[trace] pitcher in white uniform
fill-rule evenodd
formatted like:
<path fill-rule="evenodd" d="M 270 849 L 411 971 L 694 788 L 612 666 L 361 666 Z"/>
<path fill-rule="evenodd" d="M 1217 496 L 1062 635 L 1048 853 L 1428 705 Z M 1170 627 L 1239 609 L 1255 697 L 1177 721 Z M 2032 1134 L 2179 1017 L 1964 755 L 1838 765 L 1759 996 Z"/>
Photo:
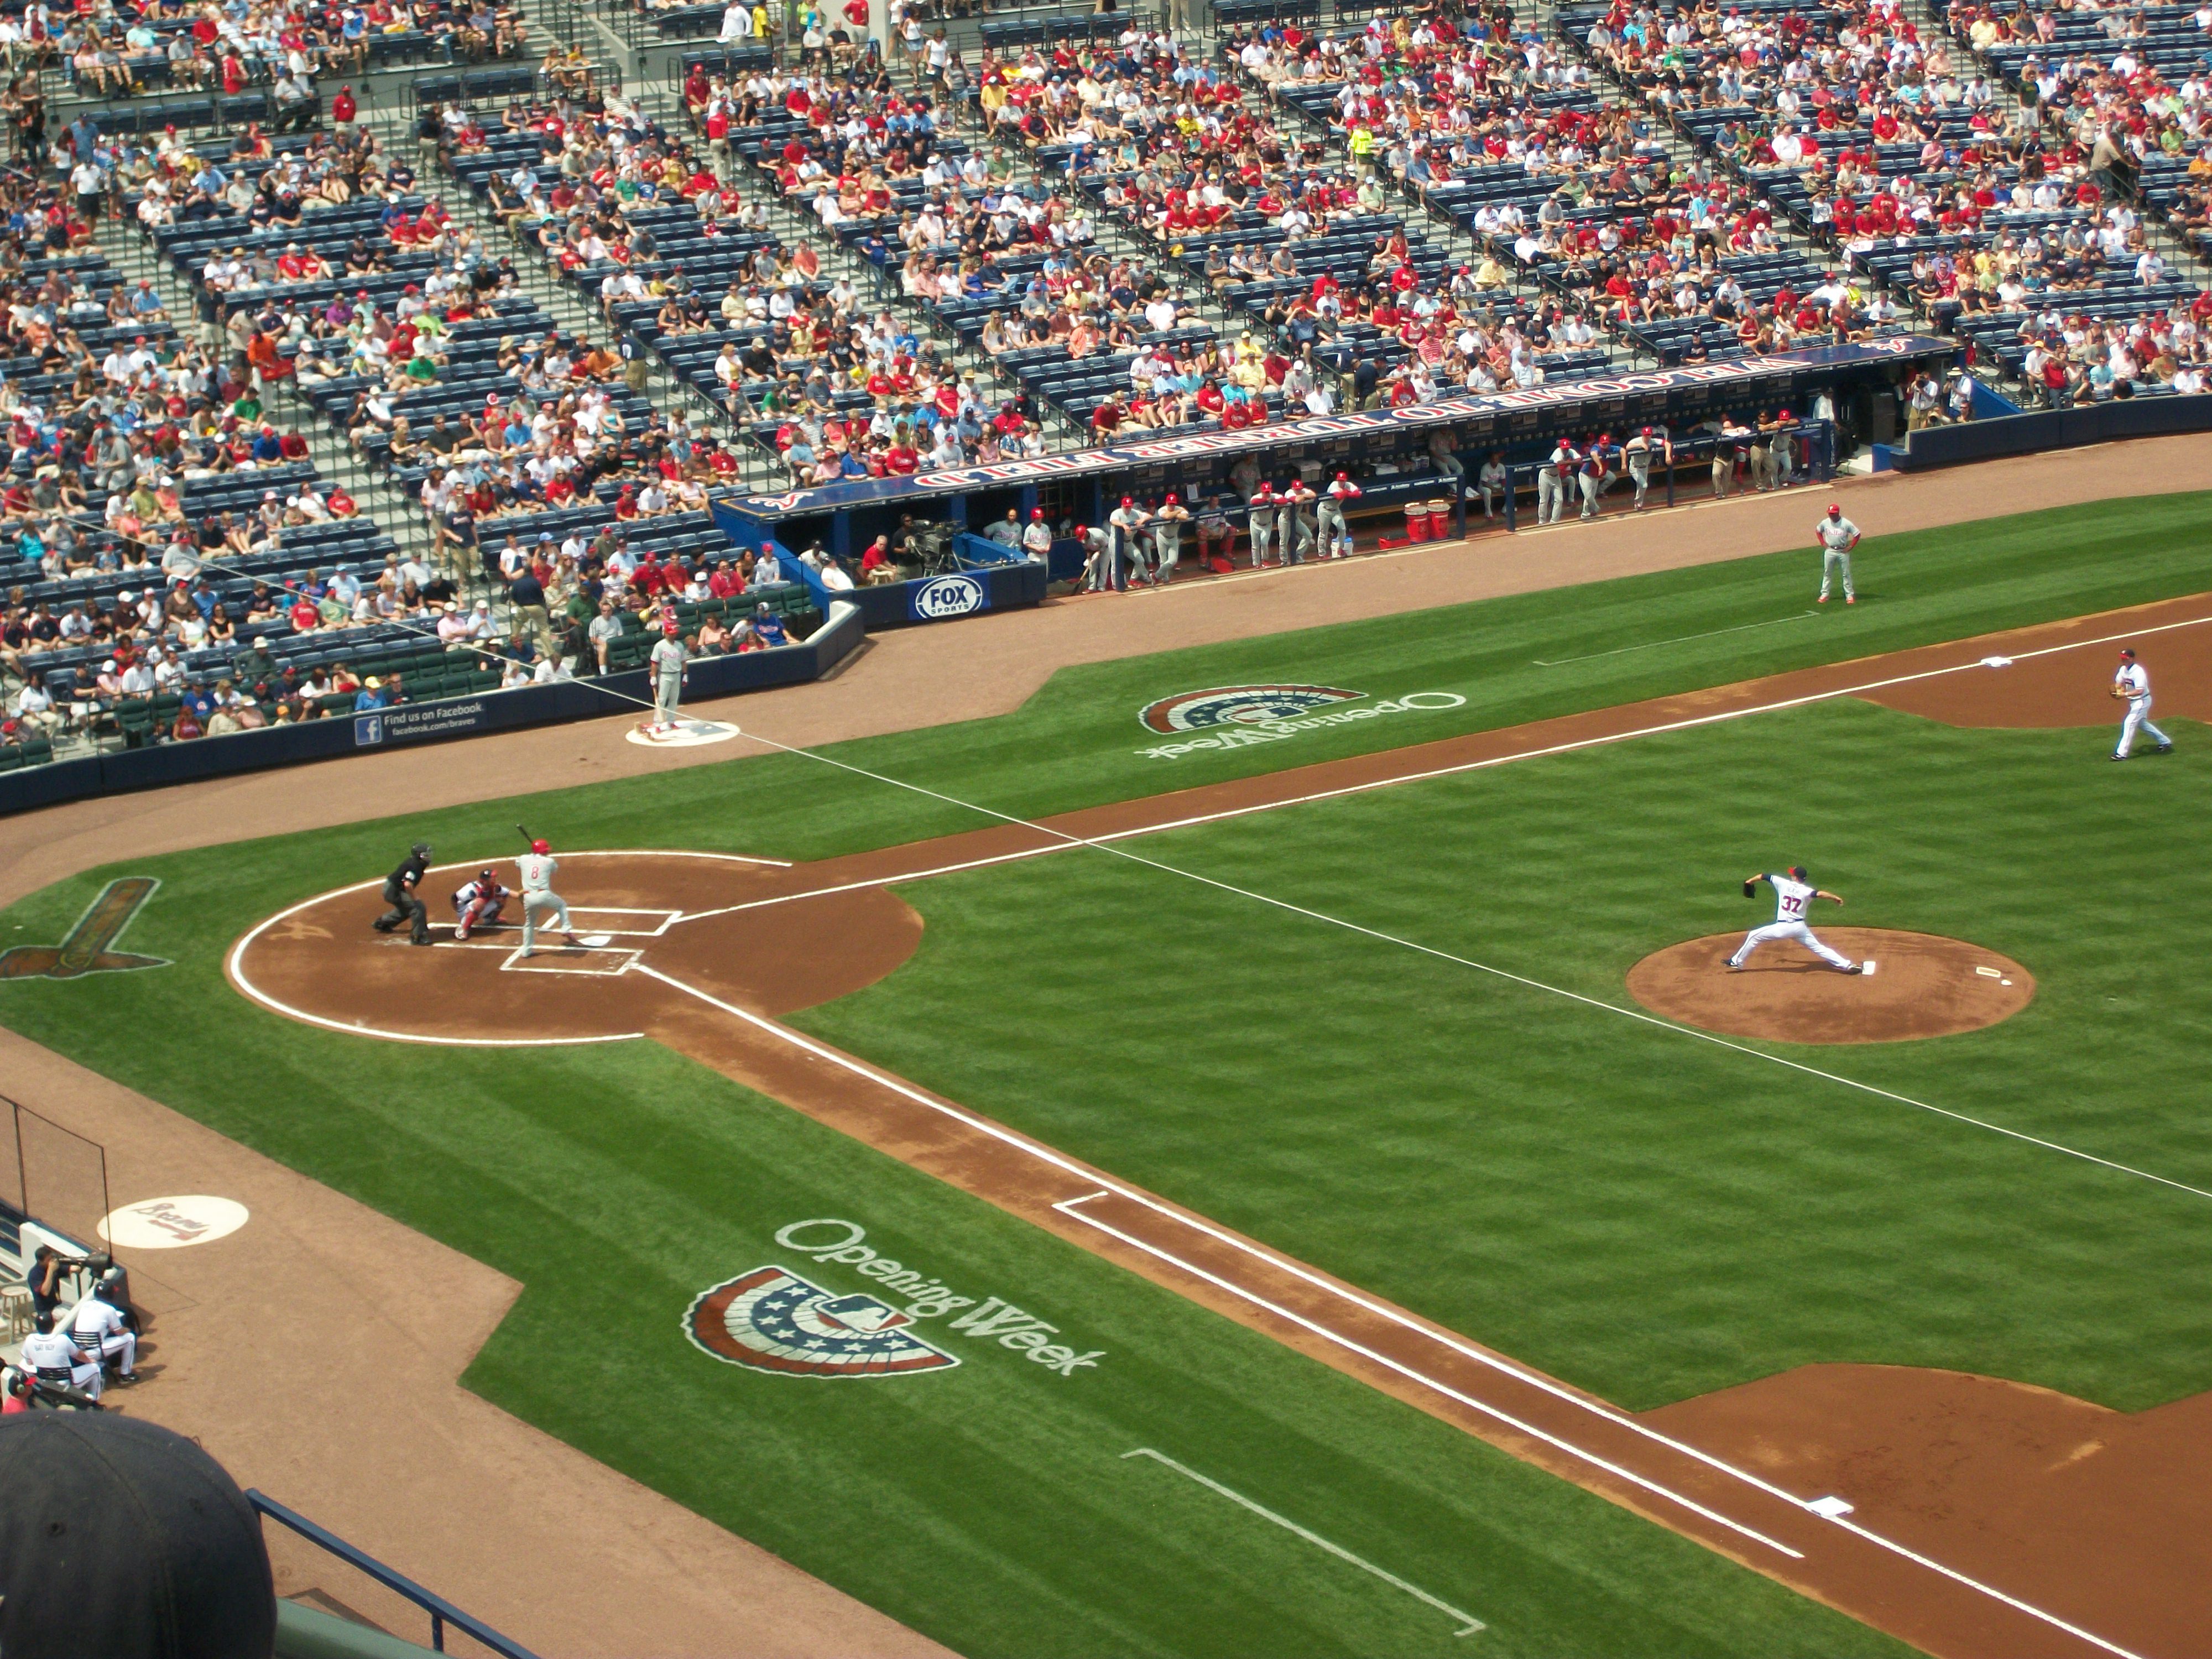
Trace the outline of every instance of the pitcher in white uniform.
<path fill-rule="evenodd" d="M 517 860 L 523 898 L 524 935 L 520 954 L 526 959 L 534 955 L 534 943 L 538 918 L 542 912 L 550 912 L 557 921 L 567 945 L 576 946 L 581 943 L 571 929 L 570 917 L 564 900 L 550 886 L 559 867 L 546 839 L 533 840 L 531 852 Z"/>
<path fill-rule="evenodd" d="M 2148 719 L 2153 703 L 2148 678 L 2131 648 L 2120 651 L 2120 662 L 2110 695 L 2126 702 L 2126 711 L 2112 761 L 2123 761 L 2129 758 L 2137 732 L 2147 733 L 2156 744 L 2154 753 L 2170 753 L 2173 746 L 2167 736 Z"/>
<path fill-rule="evenodd" d="M 1724 966 L 1737 969 L 1759 945 L 1775 939 L 1796 939 L 1838 971 L 1854 975 L 1861 972 L 1863 968 L 1817 939 L 1805 921 L 1812 902 L 1824 898 L 1842 906 L 1843 897 L 1808 884 L 1803 866 L 1791 866 L 1785 874 L 1762 872 L 1744 878 L 1743 890 L 1747 896 L 1753 896 L 1757 882 L 1770 883 L 1777 896 L 1778 914 L 1775 922 L 1753 930 L 1735 952 L 1725 959 Z"/>

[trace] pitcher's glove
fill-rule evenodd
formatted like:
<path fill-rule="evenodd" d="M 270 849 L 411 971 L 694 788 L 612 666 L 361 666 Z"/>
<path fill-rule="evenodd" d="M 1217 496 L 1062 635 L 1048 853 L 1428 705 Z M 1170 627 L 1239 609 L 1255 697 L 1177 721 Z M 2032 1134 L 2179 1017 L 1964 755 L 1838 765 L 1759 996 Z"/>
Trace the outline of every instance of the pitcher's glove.
<path fill-rule="evenodd" d="M 1745 897 L 1751 898 L 1756 896 L 1756 882 L 1750 880 L 1747 880 L 1742 883 L 1742 891 Z"/>

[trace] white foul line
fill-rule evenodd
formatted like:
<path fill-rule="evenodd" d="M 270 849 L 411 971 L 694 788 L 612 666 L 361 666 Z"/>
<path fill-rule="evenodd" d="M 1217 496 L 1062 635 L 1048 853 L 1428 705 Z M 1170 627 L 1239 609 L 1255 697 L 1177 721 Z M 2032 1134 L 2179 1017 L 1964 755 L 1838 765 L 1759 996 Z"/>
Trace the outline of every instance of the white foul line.
<path fill-rule="evenodd" d="M 1791 616 L 1664 640 L 1641 643 L 1562 659 L 1531 659 L 1533 665 L 1563 665 L 1714 637 L 1771 626 L 1820 614 L 1809 610 Z"/>
<path fill-rule="evenodd" d="M 673 925 L 871 887 L 887 886 L 1083 848 L 1111 849 L 1117 842 L 1432 780 L 1809 705 L 1986 666 L 1984 659 L 1761 704 L 1400 775 L 1084 837 L 848 763 L 828 755 L 747 732 L 744 737 L 765 747 L 815 761 L 1054 838 L 1051 845 L 791 894 L 681 915 Z M 2209 616 L 2027 651 L 2005 664 L 2212 623 Z"/>
<path fill-rule="evenodd" d="M 1458 1638 L 1477 1633 L 1486 1628 L 1483 1622 L 1218 1482 L 1151 1448 L 1139 1448 L 1122 1455 L 1123 1460 L 1139 1457 L 1152 1459 L 1347 1563 L 1356 1566 L 1412 1596 L 1462 1622 L 1463 1627 L 1452 1632 Z"/>
<path fill-rule="evenodd" d="M 988 1136 L 1057 1170 L 1079 1177 L 1296 1277 L 1328 1293 L 1650 1442 L 1665 1447 L 2027 1615 L 2123 1659 L 2143 1659 L 2141 1656 L 1822 1509 L 1750 1473 L 1542 1376 L 1422 1323 L 1401 1311 L 1328 1280 L 1310 1269 L 1176 1210 L 1001 1126 L 933 1097 L 771 1020 L 738 1007 L 640 962 L 625 970 L 647 975 L 708 1004 L 792 1047 Z M 1093 1193 L 1053 1207 L 1100 1231 L 1111 1231 L 1072 1207 L 1105 1194 Z M 1716 1514 L 1714 1520 L 1800 1559 L 1802 1555 Z M 1170 1262 L 1176 1258 L 1139 1240 L 1134 1247 Z M 1310 1327 L 1327 1340 L 1352 1347 L 1348 1340 L 1319 1327 Z M 1560 1448 L 1593 1464 L 1600 1461 L 1563 1441 Z M 1221 1281 L 1232 1293 L 1269 1307 L 1251 1293 Z M 1442 1390 L 1443 1385 L 1409 1370 L 1425 1386 Z M 1665 1492 L 1671 1500 L 1696 1510 L 1693 1501 Z M 1201 1269 L 1176 1262 L 1198 1278 L 1209 1278 Z M 1303 1325 L 1297 1316 L 1282 1310 L 1283 1316 Z M 1625 1477 L 1644 1486 L 1641 1477 Z"/>

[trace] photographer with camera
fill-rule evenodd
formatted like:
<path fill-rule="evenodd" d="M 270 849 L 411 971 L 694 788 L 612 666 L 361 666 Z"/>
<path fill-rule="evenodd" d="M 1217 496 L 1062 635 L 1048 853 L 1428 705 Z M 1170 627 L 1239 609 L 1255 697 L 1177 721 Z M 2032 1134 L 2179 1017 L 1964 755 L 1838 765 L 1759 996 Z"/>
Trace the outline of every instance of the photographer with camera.
<path fill-rule="evenodd" d="M 31 1297 L 34 1318 L 53 1315 L 61 1304 L 64 1285 L 69 1274 L 83 1263 L 64 1255 L 49 1244 L 41 1243 L 37 1247 L 30 1271 L 26 1274 L 26 1285 Z"/>

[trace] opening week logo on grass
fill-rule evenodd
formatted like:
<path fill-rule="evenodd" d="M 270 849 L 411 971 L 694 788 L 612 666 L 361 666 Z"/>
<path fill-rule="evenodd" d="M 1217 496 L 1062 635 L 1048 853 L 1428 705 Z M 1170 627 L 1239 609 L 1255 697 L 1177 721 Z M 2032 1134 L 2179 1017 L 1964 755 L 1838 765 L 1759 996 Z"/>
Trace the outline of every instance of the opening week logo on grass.
<path fill-rule="evenodd" d="M 1182 693 L 1152 702 L 1138 712 L 1140 724 L 1150 731 L 1167 734 L 1209 729 L 1211 734 L 1136 751 L 1142 757 L 1171 759 L 1201 750 L 1227 750 L 1291 738 L 1307 731 L 1391 714 L 1443 710 L 1462 707 L 1467 700 L 1458 694 L 1437 691 L 1414 692 L 1369 703 L 1365 707 L 1316 713 L 1334 704 L 1366 702 L 1365 692 L 1310 685 L 1280 684 L 1218 688 Z"/>
<path fill-rule="evenodd" d="M 1082 1352 L 1054 1340 L 1060 1328 L 995 1296 L 981 1299 L 954 1294 L 941 1283 L 861 1243 L 866 1230 L 850 1220 L 816 1218 L 790 1224 L 775 1235 L 776 1243 L 823 1266 L 846 1266 L 880 1286 L 882 1293 L 849 1292 L 816 1284 L 777 1264 L 757 1267 L 713 1287 L 695 1299 L 684 1319 L 686 1335 L 700 1348 L 724 1361 L 771 1373 L 820 1377 L 900 1376 L 954 1367 L 962 1361 L 942 1343 L 955 1331 L 969 1340 L 992 1341 L 1066 1377 L 1097 1365 L 1104 1351 Z M 922 1336 L 917 1322 L 952 1315 L 938 1341 Z"/>

